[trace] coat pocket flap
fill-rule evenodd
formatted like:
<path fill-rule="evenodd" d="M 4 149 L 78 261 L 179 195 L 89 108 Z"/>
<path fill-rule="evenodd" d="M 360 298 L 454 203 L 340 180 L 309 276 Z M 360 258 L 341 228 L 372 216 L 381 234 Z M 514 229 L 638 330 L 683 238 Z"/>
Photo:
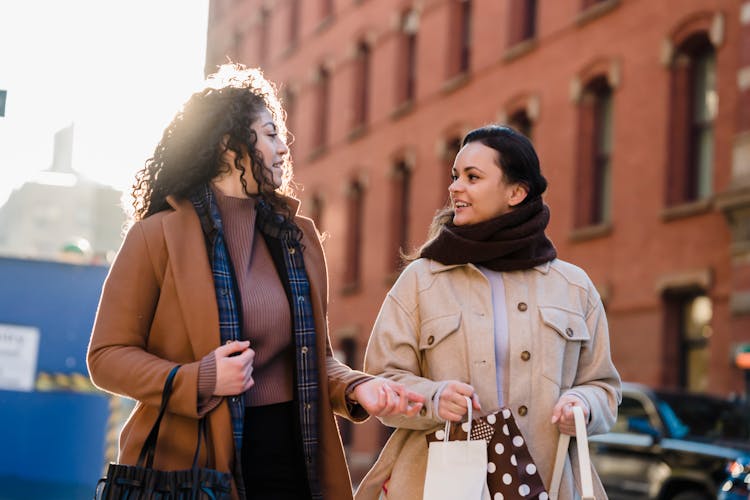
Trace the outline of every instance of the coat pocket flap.
<path fill-rule="evenodd" d="M 461 312 L 457 313 L 428 319 L 421 324 L 421 333 L 418 347 L 422 350 L 431 348 L 438 344 L 446 337 L 458 330 L 461 322 Z"/>
<path fill-rule="evenodd" d="M 552 306 L 538 306 L 544 323 L 555 331 L 566 340 L 579 341 L 588 341 L 590 337 L 587 326 L 583 317 L 579 314 Z"/>

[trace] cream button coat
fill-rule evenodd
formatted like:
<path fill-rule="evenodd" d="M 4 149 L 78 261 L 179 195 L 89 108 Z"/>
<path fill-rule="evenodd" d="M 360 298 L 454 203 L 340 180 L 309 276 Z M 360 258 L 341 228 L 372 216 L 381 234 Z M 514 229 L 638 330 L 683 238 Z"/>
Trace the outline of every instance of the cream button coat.
<path fill-rule="evenodd" d="M 386 297 L 374 326 L 365 356 L 365 371 L 392 379 L 425 396 L 427 402 L 420 415 L 410 418 L 401 416 L 381 418 L 385 424 L 396 428 L 375 464 L 360 484 L 355 496 L 356 500 L 374 500 L 379 497 L 383 483 L 390 478 L 387 499 L 420 500 L 422 496 L 427 457 L 426 435 L 444 424 L 433 405 L 433 398 L 444 380 L 458 380 L 472 385 L 480 397 L 483 415 L 498 410 L 492 294 L 489 280 L 473 265 L 444 265 L 428 259 L 418 259 L 405 269 Z M 611 360 L 607 322 L 599 295 L 584 270 L 560 260 L 555 260 L 528 270 L 502 273 L 505 288 L 508 323 L 508 358 L 503 365 L 505 385 L 502 390 L 506 406 L 512 410 L 545 485 L 549 488 L 559 434 L 557 427 L 550 422 L 553 406 L 564 393 L 572 393 L 582 398 L 591 410 L 588 434 L 606 433 L 615 420 L 621 396 L 619 375 Z M 569 456 L 562 479 L 560 499 L 577 499 L 577 462 Z M 594 471 L 595 495 L 598 500 L 607 497 Z M 575 456 L 575 445 L 569 454 Z"/>

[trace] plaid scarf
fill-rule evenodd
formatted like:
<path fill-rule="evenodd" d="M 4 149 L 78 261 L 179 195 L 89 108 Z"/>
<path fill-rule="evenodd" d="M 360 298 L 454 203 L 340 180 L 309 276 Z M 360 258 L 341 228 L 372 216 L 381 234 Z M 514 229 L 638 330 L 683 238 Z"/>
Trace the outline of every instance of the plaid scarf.
<path fill-rule="evenodd" d="M 279 271 L 279 276 L 287 279 L 292 311 L 296 361 L 295 388 L 309 487 L 314 500 L 322 499 L 318 477 L 318 372 L 316 348 L 316 333 L 310 293 L 310 285 L 305 269 L 299 228 L 286 218 L 276 213 L 264 200 L 258 200 L 256 226 L 259 231 L 266 236 L 280 240 L 285 268 Z M 239 293 L 228 250 L 224 238 L 220 214 L 211 189 L 205 184 L 192 195 L 191 200 L 199 217 L 206 242 L 213 274 L 218 308 L 221 343 L 241 339 L 241 311 L 237 306 Z M 241 395 L 229 397 L 229 403 L 237 464 L 241 463 L 242 440 L 244 416 L 244 402 Z M 244 498 L 244 483 L 240 472 L 237 482 L 241 497 Z"/>

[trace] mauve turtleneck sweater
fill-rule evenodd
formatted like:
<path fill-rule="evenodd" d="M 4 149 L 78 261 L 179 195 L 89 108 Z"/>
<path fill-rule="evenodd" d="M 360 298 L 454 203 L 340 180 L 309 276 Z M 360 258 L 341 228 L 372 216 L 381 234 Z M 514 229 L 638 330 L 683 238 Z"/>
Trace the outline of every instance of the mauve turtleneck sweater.
<path fill-rule="evenodd" d="M 294 361 L 291 312 L 284 289 L 264 239 L 255 229 L 256 200 L 252 198 L 238 198 L 224 195 L 215 187 L 213 191 L 222 220 L 224 236 L 232 263 L 239 291 L 238 303 L 241 307 L 241 328 L 243 340 L 249 340 L 251 348 L 255 350 L 252 376 L 256 384 L 244 394 L 246 406 L 259 406 L 291 401 L 293 397 L 293 383 Z M 202 360 L 199 376 L 199 406 L 201 414 L 215 407 L 221 399 L 211 397 L 215 388 L 216 370 L 214 356 L 210 355 Z"/>

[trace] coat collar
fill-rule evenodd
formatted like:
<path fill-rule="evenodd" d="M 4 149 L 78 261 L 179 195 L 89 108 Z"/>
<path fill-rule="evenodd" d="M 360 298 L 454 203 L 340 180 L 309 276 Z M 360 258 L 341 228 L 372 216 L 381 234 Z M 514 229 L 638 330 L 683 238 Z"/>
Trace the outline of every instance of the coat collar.
<path fill-rule="evenodd" d="M 429 260 L 429 268 L 432 273 L 435 274 L 455 268 L 464 266 L 468 266 L 476 269 L 475 265 L 471 263 L 465 264 L 443 264 L 437 261 L 433 260 Z M 548 261 L 532 268 L 543 274 L 548 274 L 551 267 L 551 262 L 553 261 Z"/>
<path fill-rule="evenodd" d="M 200 359 L 221 344 L 218 313 L 212 274 L 200 221 L 190 200 L 175 198 L 170 196 L 166 199 L 174 211 L 166 215 L 162 221 L 165 240 L 175 282 L 175 288 L 188 332 L 194 355 Z"/>

